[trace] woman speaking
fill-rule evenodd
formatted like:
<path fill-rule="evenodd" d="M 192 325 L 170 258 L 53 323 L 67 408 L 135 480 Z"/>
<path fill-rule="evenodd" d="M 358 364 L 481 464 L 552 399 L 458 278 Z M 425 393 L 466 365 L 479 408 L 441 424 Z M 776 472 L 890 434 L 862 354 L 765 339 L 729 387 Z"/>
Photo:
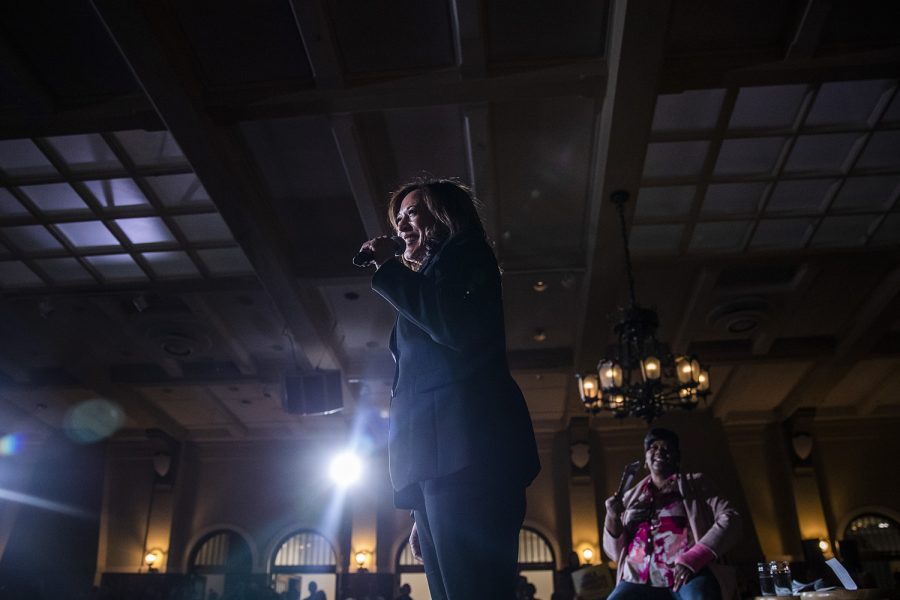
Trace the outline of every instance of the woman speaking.
<path fill-rule="evenodd" d="M 507 363 L 500 272 L 480 219 L 471 190 L 453 179 L 420 179 L 402 187 L 391 195 L 388 213 L 390 225 L 406 244 L 401 258 L 395 258 L 396 241 L 385 235 L 365 242 L 360 251 L 370 253 L 377 267 L 371 286 L 399 312 L 389 343 L 396 362 L 390 414 L 389 460 L 396 507 L 413 509 L 414 522 L 409 541 L 414 554 L 423 560 L 432 598 L 439 600 L 469 600 L 476 598 L 511 600 L 515 597 L 518 535 L 525 513 L 525 490 L 540 469 L 531 421 L 521 391 L 511 377 Z"/>

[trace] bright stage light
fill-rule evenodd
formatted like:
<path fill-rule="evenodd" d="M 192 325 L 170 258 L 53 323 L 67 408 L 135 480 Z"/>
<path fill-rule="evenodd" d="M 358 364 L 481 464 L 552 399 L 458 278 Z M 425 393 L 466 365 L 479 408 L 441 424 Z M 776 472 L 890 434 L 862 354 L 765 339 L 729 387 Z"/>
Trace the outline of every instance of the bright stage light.
<path fill-rule="evenodd" d="M 363 467 L 361 459 L 353 452 L 347 451 L 338 455 L 331 461 L 330 468 L 330 475 L 332 480 L 338 485 L 342 487 L 348 487 L 354 484 L 361 476 Z"/>

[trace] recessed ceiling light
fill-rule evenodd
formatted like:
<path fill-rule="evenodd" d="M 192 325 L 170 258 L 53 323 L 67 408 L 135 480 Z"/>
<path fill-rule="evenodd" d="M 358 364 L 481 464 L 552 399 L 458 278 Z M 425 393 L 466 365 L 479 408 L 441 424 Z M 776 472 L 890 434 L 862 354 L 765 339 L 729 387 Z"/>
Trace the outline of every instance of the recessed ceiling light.
<path fill-rule="evenodd" d="M 547 290 L 549 286 L 545 281 L 541 280 L 537 280 L 532 286 L 535 292 L 543 292 Z"/>

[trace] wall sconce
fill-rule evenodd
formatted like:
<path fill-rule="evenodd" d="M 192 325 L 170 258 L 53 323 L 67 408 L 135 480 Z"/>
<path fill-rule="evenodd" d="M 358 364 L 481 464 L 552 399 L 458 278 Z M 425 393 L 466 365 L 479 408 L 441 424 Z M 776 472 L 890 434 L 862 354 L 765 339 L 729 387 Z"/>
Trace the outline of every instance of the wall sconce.
<path fill-rule="evenodd" d="M 805 461 L 810 457 L 813 447 L 813 438 L 809 433 L 803 432 L 796 432 L 791 439 L 791 444 L 795 454 L 800 461 Z"/>
<path fill-rule="evenodd" d="M 172 460 L 172 455 L 167 452 L 157 452 L 153 457 L 153 468 L 158 477 L 165 478 L 168 474 L 171 468 Z"/>
<path fill-rule="evenodd" d="M 594 545 L 588 542 L 582 542 L 577 545 L 577 552 L 580 560 L 585 564 L 591 564 L 596 560 L 600 560 Z"/>
<path fill-rule="evenodd" d="M 357 565 L 359 571 L 364 572 L 366 571 L 366 564 L 368 563 L 371 552 L 364 550 L 359 550 L 354 555 L 354 559 Z"/>
<path fill-rule="evenodd" d="M 154 548 L 149 550 L 144 557 L 144 563 L 146 564 L 149 573 L 157 573 L 163 557 L 163 551 L 158 548 Z"/>

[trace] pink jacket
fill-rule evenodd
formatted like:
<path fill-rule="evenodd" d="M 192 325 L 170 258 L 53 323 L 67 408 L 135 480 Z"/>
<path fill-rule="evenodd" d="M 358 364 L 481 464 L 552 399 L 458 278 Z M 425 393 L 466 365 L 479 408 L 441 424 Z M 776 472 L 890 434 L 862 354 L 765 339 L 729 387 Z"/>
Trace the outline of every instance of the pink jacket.
<path fill-rule="evenodd" d="M 707 547 L 718 559 L 733 546 L 741 537 L 741 519 L 739 514 L 718 492 L 710 481 L 700 473 L 678 474 L 678 486 L 683 499 L 685 510 L 695 542 Z M 604 525 L 603 536 L 603 548 L 607 555 L 617 561 L 617 584 L 621 579 L 623 571 L 622 565 L 631 539 L 627 527 L 620 537 L 613 537 Z M 722 599 L 727 600 L 737 597 L 736 581 L 732 569 L 711 562 L 708 566 L 716 577 L 722 590 Z M 624 507 L 623 522 L 628 522 L 628 516 L 636 497 L 636 490 L 640 489 L 649 476 L 624 493 L 623 500 Z"/>

